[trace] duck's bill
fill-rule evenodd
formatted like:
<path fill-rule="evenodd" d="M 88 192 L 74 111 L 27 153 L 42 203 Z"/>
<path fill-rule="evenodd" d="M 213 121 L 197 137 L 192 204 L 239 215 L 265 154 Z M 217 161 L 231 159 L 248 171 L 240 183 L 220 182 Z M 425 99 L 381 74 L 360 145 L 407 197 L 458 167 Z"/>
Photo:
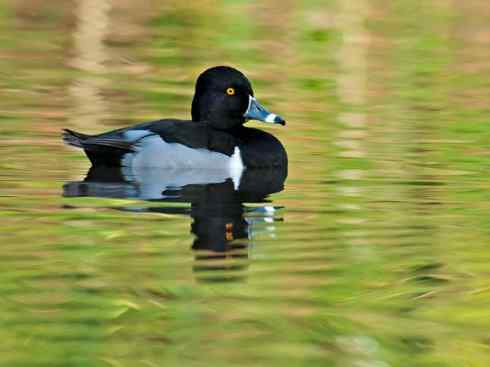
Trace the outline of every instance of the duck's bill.
<path fill-rule="evenodd" d="M 271 113 L 258 102 L 255 97 L 249 96 L 249 104 L 247 110 L 243 116 L 248 120 L 255 120 L 262 121 L 267 123 L 271 123 L 285 125 L 285 120 L 281 116 Z"/>

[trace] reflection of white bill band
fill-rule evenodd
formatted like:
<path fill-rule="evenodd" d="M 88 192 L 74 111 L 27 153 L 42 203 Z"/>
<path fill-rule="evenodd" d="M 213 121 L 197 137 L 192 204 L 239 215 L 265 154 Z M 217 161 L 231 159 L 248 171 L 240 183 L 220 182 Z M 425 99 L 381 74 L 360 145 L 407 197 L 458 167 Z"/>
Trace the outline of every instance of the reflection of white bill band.
<path fill-rule="evenodd" d="M 273 114 L 275 113 L 271 113 L 266 117 L 265 121 L 271 123 L 273 123 L 274 122 L 277 115 Z"/>
<path fill-rule="evenodd" d="M 267 214 L 274 214 L 275 210 L 276 211 L 274 207 L 272 206 L 264 206 L 264 209 Z"/>

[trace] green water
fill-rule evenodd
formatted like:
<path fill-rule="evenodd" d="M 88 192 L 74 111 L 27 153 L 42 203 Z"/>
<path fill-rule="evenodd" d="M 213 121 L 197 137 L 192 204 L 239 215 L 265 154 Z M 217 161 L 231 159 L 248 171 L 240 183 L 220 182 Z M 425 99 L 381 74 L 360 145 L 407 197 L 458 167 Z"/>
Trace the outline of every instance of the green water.
<path fill-rule="evenodd" d="M 412 366 L 490 366 L 490 72 L 490 4 L 486 1 L 412 0 L 382 1 L 196 1 L 186 6 L 181 2 L 93 0 L 65 1 L 6 0 L 0 4 L 0 366 L 342 366 L 363 367 Z M 257 97 L 271 110 L 287 118 L 286 128 L 250 123 L 279 137 L 289 153 L 289 168 L 284 190 L 271 194 L 268 203 L 236 198 L 232 188 L 232 223 L 242 223 L 245 233 L 229 239 L 226 252 L 193 249 L 199 218 L 190 202 L 150 202 L 133 198 L 67 197 L 66 186 L 83 180 L 90 164 L 81 152 L 63 146 L 59 135 L 62 127 L 93 133 L 137 122 L 165 117 L 188 118 L 195 77 L 205 68 L 220 64 L 234 65 L 251 78 Z M 212 213 L 213 208 L 229 208 L 231 204 L 214 198 L 200 212 Z M 259 211 L 267 206 L 278 209 L 271 215 Z M 204 223 L 204 232 L 214 234 Z"/>

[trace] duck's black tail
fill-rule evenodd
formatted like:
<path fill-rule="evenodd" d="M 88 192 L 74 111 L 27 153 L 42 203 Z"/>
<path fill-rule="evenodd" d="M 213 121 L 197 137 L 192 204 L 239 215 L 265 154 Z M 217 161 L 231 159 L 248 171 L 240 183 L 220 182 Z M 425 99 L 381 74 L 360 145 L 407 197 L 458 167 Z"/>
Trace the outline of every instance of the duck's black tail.
<path fill-rule="evenodd" d="M 69 129 L 63 129 L 62 136 L 63 141 L 68 145 L 83 149 L 90 160 L 93 166 L 121 166 L 121 159 L 126 153 L 134 152 L 134 142 L 129 142 L 116 138 L 109 138 L 102 136 L 105 134 L 97 135 L 90 135 L 79 133 Z"/>
<path fill-rule="evenodd" d="M 89 135 L 79 133 L 69 129 L 63 129 L 62 136 L 64 142 L 69 145 L 80 148 L 83 148 L 83 142 L 91 136 Z"/>

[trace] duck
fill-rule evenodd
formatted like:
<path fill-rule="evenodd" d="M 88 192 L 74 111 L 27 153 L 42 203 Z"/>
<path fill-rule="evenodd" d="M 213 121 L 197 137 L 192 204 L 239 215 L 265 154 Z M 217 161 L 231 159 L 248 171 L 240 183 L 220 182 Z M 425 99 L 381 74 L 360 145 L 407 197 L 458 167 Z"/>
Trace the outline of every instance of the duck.
<path fill-rule="evenodd" d="M 270 112 L 257 101 L 249 79 L 241 71 L 229 66 L 215 66 L 204 71 L 197 78 L 191 108 L 191 120 L 163 119 L 141 123 L 95 135 L 90 135 L 67 129 L 63 129 L 62 136 L 65 143 L 71 146 L 83 149 L 93 167 L 123 167 L 127 171 L 139 173 L 151 168 L 174 169 L 182 170 L 195 169 L 222 170 L 242 173 L 243 169 L 287 167 L 287 153 L 280 141 L 272 135 L 262 130 L 243 126 L 247 121 L 254 120 L 271 124 L 285 125 L 285 120 L 280 116 Z"/>

